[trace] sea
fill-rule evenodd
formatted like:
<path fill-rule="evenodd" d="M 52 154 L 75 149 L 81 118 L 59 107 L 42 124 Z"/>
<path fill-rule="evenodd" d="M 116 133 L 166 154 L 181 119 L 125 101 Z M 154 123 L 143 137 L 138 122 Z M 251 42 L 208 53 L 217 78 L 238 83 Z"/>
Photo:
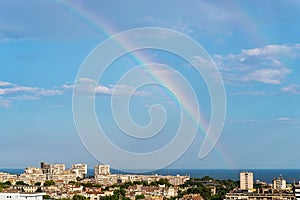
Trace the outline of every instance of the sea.
<path fill-rule="evenodd" d="M 258 180 L 266 182 L 271 183 L 274 178 L 281 176 L 286 179 L 288 183 L 293 183 L 294 181 L 298 182 L 300 179 L 300 169 L 163 169 L 154 171 L 142 174 L 149 175 L 155 174 L 162 175 L 188 175 L 192 178 L 201 178 L 205 176 L 209 176 L 215 179 L 221 180 L 225 180 L 230 179 L 235 181 L 239 180 L 239 172 L 246 171 L 253 172 L 254 176 L 254 181 Z M 23 173 L 24 169 L 0 169 L 0 172 L 4 172 L 14 174 L 19 174 Z M 111 169 L 111 174 L 128 174 L 128 173 L 121 171 Z M 92 176 L 95 170 L 91 169 L 88 169 L 88 173 L 87 176 Z"/>

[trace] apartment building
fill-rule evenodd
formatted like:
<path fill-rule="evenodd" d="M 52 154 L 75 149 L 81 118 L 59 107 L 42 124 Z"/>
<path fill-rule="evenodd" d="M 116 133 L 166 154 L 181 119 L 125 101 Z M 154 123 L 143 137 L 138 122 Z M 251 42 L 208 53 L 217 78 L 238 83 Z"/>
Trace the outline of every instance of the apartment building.
<path fill-rule="evenodd" d="M 277 178 L 273 180 L 273 189 L 278 190 L 286 190 L 287 186 L 286 188 L 286 180 L 282 178 L 284 177 L 280 176 L 278 177 Z"/>
<path fill-rule="evenodd" d="M 240 175 L 240 189 L 245 190 L 252 190 L 253 188 L 253 173 L 251 172 L 241 172 Z"/>
<path fill-rule="evenodd" d="M 82 178 L 82 179 L 86 177 L 87 173 L 87 164 L 73 164 L 71 169 L 74 173 L 75 171 L 76 177 Z"/>
<path fill-rule="evenodd" d="M 94 174 L 95 178 L 99 176 L 100 175 L 109 175 L 110 173 L 110 167 L 109 165 L 105 165 L 99 164 L 100 165 L 95 165 L 94 168 Z"/>

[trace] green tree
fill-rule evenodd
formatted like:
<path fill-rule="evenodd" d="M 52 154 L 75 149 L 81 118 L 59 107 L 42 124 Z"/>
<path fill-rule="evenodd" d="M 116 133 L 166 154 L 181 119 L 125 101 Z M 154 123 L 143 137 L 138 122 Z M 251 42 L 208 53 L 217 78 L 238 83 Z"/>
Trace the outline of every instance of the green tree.
<path fill-rule="evenodd" d="M 118 197 L 125 197 L 126 193 L 127 192 L 123 189 L 121 188 L 117 190 L 114 190 L 114 195 L 116 195 Z"/>
<path fill-rule="evenodd" d="M 55 182 L 52 180 L 47 180 L 44 182 L 44 186 L 48 187 L 47 186 L 55 185 Z"/>
<path fill-rule="evenodd" d="M 11 186 L 13 184 L 9 181 L 7 181 L 3 183 L 5 186 Z"/>
<path fill-rule="evenodd" d="M 37 182 L 33 185 L 37 186 L 41 186 L 41 182 Z"/>
<path fill-rule="evenodd" d="M 186 192 L 188 193 L 186 194 L 199 194 L 205 199 L 210 199 L 211 195 L 211 193 L 210 189 L 207 188 L 202 185 L 198 187 L 194 187 L 188 188 Z"/>
<path fill-rule="evenodd" d="M 86 197 L 85 197 L 81 195 L 74 195 L 72 199 L 73 200 L 86 200 Z"/>
<path fill-rule="evenodd" d="M 17 181 L 16 184 L 17 185 L 29 185 L 24 182 L 22 181 Z"/>
<path fill-rule="evenodd" d="M 43 195 L 43 199 L 50 199 L 52 198 L 48 195 Z"/>
<path fill-rule="evenodd" d="M 102 200 L 119 200 L 119 196 L 115 194 L 111 196 L 106 196 L 99 198 Z"/>
<path fill-rule="evenodd" d="M 170 184 L 168 180 L 163 178 L 160 178 L 158 182 L 157 183 L 161 185 L 165 185 L 169 187 L 173 185 L 171 184 Z"/>
<path fill-rule="evenodd" d="M 215 179 L 211 177 L 207 176 L 202 177 L 200 180 L 205 181 L 214 181 Z"/>
<path fill-rule="evenodd" d="M 144 194 L 140 194 L 142 195 L 137 195 L 135 196 L 135 200 L 144 199 L 145 199 L 145 198 Z"/>
<path fill-rule="evenodd" d="M 38 193 L 42 192 L 42 191 L 41 187 L 37 187 L 39 188 L 34 192 Z"/>

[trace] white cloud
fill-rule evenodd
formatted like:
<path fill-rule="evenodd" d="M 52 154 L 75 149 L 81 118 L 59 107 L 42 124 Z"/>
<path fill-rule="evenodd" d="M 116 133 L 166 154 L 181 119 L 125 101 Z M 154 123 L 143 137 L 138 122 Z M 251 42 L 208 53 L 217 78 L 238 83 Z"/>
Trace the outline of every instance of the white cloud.
<path fill-rule="evenodd" d="M 194 56 L 192 62 L 193 65 L 197 67 L 204 67 L 208 69 L 214 69 L 212 70 L 216 69 L 216 67 L 210 58 L 201 56 Z"/>
<path fill-rule="evenodd" d="M 9 108 L 11 105 L 11 100 L 1 99 L 0 100 L 0 107 L 5 108 Z"/>
<path fill-rule="evenodd" d="M 9 108 L 13 102 L 13 101 L 22 100 L 37 100 L 41 98 L 43 96 L 54 96 L 63 94 L 64 91 L 59 89 L 47 89 L 43 88 L 35 87 L 24 86 L 9 82 L 0 81 L 0 107 Z"/>
<path fill-rule="evenodd" d="M 281 90 L 281 92 L 293 94 L 300 94 L 300 86 L 295 84 L 293 84 L 291 85 L 282 87 Z"/>
<path fill-rule="evenodd" d="M 300 51 L 300 47 L 299 44 L 291 45 L 282 45 L 274 44 L 272 45 L 267 45 L 263 47 L 259 48 L 255 48 L 246 50 L 242 50 L 242 55 L 253 56 L 276 56 L 274 55 L 281 56 L 292 56 L 299 55 Z"/>
<path fill-rule="evenodd" d="M 248 91 L 244 91 L 231 93 L 230 95 L 235 96 L 243 95 L 258 96 L 263 96 L 270 95 L 265 91 L 254 91 L 250 90 Z"/>
<path fill-rule="evenodd" d="M 6 86 L 10 86 L 12 83 L 1 81 L 0 82 L 0 87 Z"/>
<path fill-rule="evenodd" d="M 96 95 L 117 95 L 121 96 L 135 94 L 133 95 L 144 96 L 148 96 L 149 94 L 148 92 L 144 91 L 135 91 L 135 89 L 129 86 L 123 85 L 112 85 L 106 86 L 97 84 L 96 81 L 93 80 L 88 78 L 80 78 L 75 86 L 76 87 L 76 91 L 81 93 L 84 94 L 92 94 L 95 92 Z"/>
<path fill-rule="evenodd" d="M 7 85 L 12 87 L 0 88 L 0 95 L 7 95 L 14 94 L 27 93 L 36 95 L 40 95 L 49 96 L 62 94 L 62 91 L 58 90 L 48 89 L 34 87 L 30 87 L 15 85 L 16 84 L 14 84 Z"/>
<path fill-rule="evenodd" d="M 282 117 L 277 119 L 279 121 L 290 121 L 291 119 L 286 117 Z"/>
<path fill-rule="evenodd" d="M 60 87 L 65 90 L 73 89 L 73 85 L 67 84 L 65 84 Z"/>
<path fill-rule="evenodd" d="M 52 96 L 59 95 L 63 94 L 63 91 L 55 89 L 39 89 L 37 92 L 38 95 L 48 96 Z"/>
<path fill-rule="evenodd" d="M 267 45 L 263 47 L 259 48 L 246 49 L 242 50 L 237 54 L 230 54 L 225 56 L 219 55 L 215 55 L 214 58 L 216 62 L 218 67 L 222 70 L 225 79 L 228 83 L 237 82 L 242 82 L 246 83 L 251 82 L 258 82 L 268 84 L 282 84 L 283 80 L 285 80 L 286 76 L 293 71 L 287 66 L 286 61 L 290 59 L 300 58 L 300 44 L 285 44 L 281 45 L 275 44 L 272 45 Z"/>
<path fill-rule="evenodd" d="M 281 84 L 282 78 L 283 80 L 286 76 L 288 74 L 292 71 L 291 70 L 286 68 L 276 69 L 269 68 L 265 69 L 258 69 L 245 75 L 241 77 L 241 80 L 245 82 L 254 81 L 260 82 L 268 84 Z"/>
<path fill-rule="evenodd" d="M 281 125 L 299 125 L 300 123 L 300 119 L 295 118 L 283 117 L 282 117 L 277 119 L 276 118 L 275 122 Z"/>

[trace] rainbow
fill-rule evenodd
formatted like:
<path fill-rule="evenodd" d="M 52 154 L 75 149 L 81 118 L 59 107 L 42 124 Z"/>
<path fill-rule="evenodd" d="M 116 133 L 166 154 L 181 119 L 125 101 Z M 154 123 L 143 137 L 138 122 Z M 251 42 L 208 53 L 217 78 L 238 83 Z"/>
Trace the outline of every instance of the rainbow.
<path fill-rule="evenodd" d="M 53 2 L 80 19 L 81 20 L 96 31 L 101 36 L 107 38 L 119 32 L 112 24 L 106 20 L 101 20 L 104 18 L 99 18 L 99 12 L 97 15 L 80 4 L 76 1 L 68 1 L 52 0 Z M 208 127 L 208 122 L 205 118 L 200 116 L 200 118 L 195 116 L 196 112 L 189 102 L 188 98 L 184 98 L 186 99 L 181 99 L 180 103 L 183 110 L 190 115 L 190 117 L 194 122 L 199 124 L 199 133 L 205 134 Z M 223 162 L 226 167 L 224 168 L 235 168 L 233 163 L 227 153 L 225 156 L 226 149 L 222 147 L 219 142 L 214 148 L 216 151 L 217 155 Z M 176 85 L 177 83 L 173 80 L 172 80 L 165 74 L 154 71 L 149 71 L 156 80 L 164 85 L 170 85 L 168 84 Z M 130 54 L 131 57 L 140 65 L 147 63 L 152 63 L 148 59 L 148 57 L 141 54 L 135 55 L 137 54 Z M 125 49 L 129 49 L 130 44 L 124 41 L 116 41 L 121 47 Z M 165 95 L 165 92 L 161 92 Z M 197 119 L 200 119 L 199 123 Z"/>

